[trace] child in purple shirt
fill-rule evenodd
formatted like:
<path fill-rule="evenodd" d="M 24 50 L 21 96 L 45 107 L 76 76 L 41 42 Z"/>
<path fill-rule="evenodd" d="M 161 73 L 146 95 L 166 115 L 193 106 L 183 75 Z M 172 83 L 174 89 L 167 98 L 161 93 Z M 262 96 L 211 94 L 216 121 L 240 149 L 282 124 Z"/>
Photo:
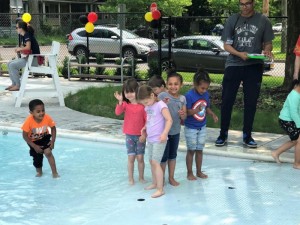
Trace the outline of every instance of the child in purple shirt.
<path fill-rule="evenodd" d="M 145 110 L 147 114 L 147 118 L 146 125 L 142 131 L 142 136 L 147 136 L 147 147 L 149 156 L 149 160 L 151 165 L 152 177 L 152 184 L 144 189 L 148 190 L 153 189 L 157 189 L 155 193 L 151 197 L 155 198 L 164 195 L 163 184 L 163 171 L 160 164 L 165 148 L 168 136 L 169 131 L 172 125 L 172 118 L 170 114 L 169 110 L 166 104 L 162 101 L 158 101 L 157 97 L 153 91 L 151 87 L 144 85 L 138 88 L 137 97 L 138 101 L 145 106 Z"/>

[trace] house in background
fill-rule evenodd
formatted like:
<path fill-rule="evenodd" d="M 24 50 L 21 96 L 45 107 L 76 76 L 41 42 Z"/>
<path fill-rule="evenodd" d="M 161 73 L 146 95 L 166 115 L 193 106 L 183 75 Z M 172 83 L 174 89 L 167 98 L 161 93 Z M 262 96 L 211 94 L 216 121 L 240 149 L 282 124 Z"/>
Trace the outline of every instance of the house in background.
<path fill-rule="evenodd" d="M 106 1 L 104 0 L 39 0 L 39 12 L 43 14 L 52 13 L 64 13 L 89 12 L 93 11 L 97 12 L 98 10 L 98 6 L 104 3 Z M 23 0 L 24 11 L 31 11 L 28 7 L 28 1 L 31 1 L 29 0 Z"/>
<path fill-rule="evenodd" d="M 43 16 L 43 20 L 52 25 L 53 26 L 61 26 L 64 19 L 65 20 L 66 15 L 74 14 L 78 13 L 78 16 L 85 13 L 95 11 L 93 12 L 98 12 L 99 10 L 99 5 L 103 4 L 106 0 L 39 0 L 39 6 L 38 6 L 40 14 L 44 15 Z M 31 12 L 28 2 L 32 0 L 22 0 L 23 2 L 24 12 Z M 14 1 L 16 0 L 12 0 L 10 1 Z"/>

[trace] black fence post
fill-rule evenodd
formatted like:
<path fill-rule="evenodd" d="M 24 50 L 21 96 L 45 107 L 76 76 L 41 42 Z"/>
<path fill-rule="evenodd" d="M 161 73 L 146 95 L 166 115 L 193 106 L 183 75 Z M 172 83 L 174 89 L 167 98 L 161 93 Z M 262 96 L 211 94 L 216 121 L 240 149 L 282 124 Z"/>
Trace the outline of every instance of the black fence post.
<path fill-rule="evenodd" d="M 158 62 L 159 70 L 158 70 L 159 72 L 159 76 L 163 75 L 162 74 L 162 59 L 161 44 L 161 19 L 162 21 L 161 17 L 158 21 L 158 60 L 159 64 Z"/>

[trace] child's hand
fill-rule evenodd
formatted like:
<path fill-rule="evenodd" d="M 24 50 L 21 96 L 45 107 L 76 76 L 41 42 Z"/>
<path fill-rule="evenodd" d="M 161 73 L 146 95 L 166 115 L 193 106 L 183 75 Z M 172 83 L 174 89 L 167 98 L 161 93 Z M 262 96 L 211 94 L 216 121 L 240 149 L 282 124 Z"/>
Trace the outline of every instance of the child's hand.
<path fill-rule="evenodd" d="M 167 97 L 165 97 L 162 101 L 167 104 L 169 103 L 170 99 Z"/>
<path fill-rule="evenodd" d="M 44 152 L 41 146 L 37 145 L 36 145 L 33 147 L 36 152 L 42 154 Z"/>
<path fill-rule="evenodd" d="M 119 103 L 123 101 L 123 97 L 121 93 L 120 95 L 117 90 L 114 94 L 115 98 L 119 101 Z"/>
<path fill-rule="evenodd" d="M 163 143 L 167 141 L 167 136 L 169 135 L 162 133 L 160 137 L 160 142 Z"/>
<path fill-rule="evenodd" d="M 49 146 L 51 150 L 54 149 L 54 143 L 55 142 L 51 141 L 49 142 L 50 146 Z"/>
<path fill-rule="evenodd" d="M 215 123 L 218 122 L 218 117 L 214 114 L 213 113 L 212 117 Z"/>
<path fill-rule="evenodd" d="M 139 142 L 144 143 L 146 140 L 146 136 L 145 135 L 141 135 L 139 138 Z"/>
<path fill-rule="evenodd" d="M 184 120 L 186 118 L 185 111 L 182 109 L 181 108 L 178 112 L 181 119 Z"/>

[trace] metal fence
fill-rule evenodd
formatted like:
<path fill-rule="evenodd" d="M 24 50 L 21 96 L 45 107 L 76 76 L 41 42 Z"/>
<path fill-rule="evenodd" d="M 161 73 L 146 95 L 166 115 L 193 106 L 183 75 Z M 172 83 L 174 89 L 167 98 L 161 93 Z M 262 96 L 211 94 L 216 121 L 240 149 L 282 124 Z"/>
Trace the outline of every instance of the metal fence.
<path fill-rule="evenodd" d="M 64 63 L 64 59 L 72 54 L 85 54 L 90 52 L 91 60 L 93 60 L 96 52 L 104 54 L 105 60 L 110 63 L 114 63 L 115 57 L 126 54 L 132 54 L 137 58 L 136 73 L 137 77 L 147 78 L 150 65 L 150 73 L 160 73 L 157 69 L 157 65 L 147 63 L 147 55 L 151 48 L 150 56 L 159 59 L 159 57 L 153 53 L 156 45 L 155 43 L 160 44 L 172 53 L 162 53 L 161 61 L 157 63 L 165 66 L 170 57 L 173 61 L 177 54 L 172 50 L 178 50 L 179 46 L 190 49 L 186 52 L 193 52 L 195 57 L 193 60 L 186 55 L 180 56 L 183 65 L 180 71 L 189 71 L 184 75 L 192 77 L 195 69 L 187 69 L 184 65 L 188 63 L 193 63 L 201 66 L 201 60 L 207 60 L 214 55 L 219 54 L 214 48 L 204 41 L 198 41 L 199 47 L 196 46 L 197 41 L 191 42 L 190 40 L 189 46 L 183 46 L 187 43 L 178 43 L 166 46 L 178 37 L 197 35 L 208 35 L 219 36 L 222 31 L 222 27 L 226 20 L 226 17 L 163 17 L 161 20 L 161 29 L 156 28 L 158 24 L 154 21 L 150 23 L 146 22 L 144 18 L 144 13 L 127 13 L 123 14 L 113 13 L 102 13 L 98 14 L 98 20 L 95 24 L 96 28 L 89 38 L 89 49 L 86 48 L 86 36 L 85 32 L 77 33 L 71 33 L 77 28 L 83 27 L 78 18 L 86 13 L 73 13 L 71 14 L 64 13 L 60 14 L 32 14 L 31 24 L 35 29 L 35 34 L 43 52 L 50 51 L 51 40 L 55 40 L 60 42 L 61 46 L 58 65 L 62 67 Z M 274 80 L 274 84 L 281 84 L 284 76 L 285 64 L 284 64 L 286 48 L 286 18 L 282 17 L 270 17 L 273 25 L 278 25 L 275 32 L 275 39 L 273 43 L 274 48 L 273 52 L 275 57 L 275 68 L 264 74 Z M 0 14 L 0 59 L 10 60 L 15 57 L 14 48 L 18 43 L 18 37 L 15 30 L 15 22 L 18 15 L 14 14 Z M 201 48 L 209 52 L 209 56 L 204 59 L 197 57 L 197 51 L 201 51 Z M 126 29 L 141 36 L 139 37 L 128 36 Z M 210 73 L 223 74 L 218 70 L 211 70 Z M 96 25 L 105 25 L 105 29 L 98 29 Z M 78 51 L 78 46 L 82 46 L 83 51 Z M 120 33 L 124 35 L 120 44 Z M 106 70 L 106 74 L 114 73 Z"/>

